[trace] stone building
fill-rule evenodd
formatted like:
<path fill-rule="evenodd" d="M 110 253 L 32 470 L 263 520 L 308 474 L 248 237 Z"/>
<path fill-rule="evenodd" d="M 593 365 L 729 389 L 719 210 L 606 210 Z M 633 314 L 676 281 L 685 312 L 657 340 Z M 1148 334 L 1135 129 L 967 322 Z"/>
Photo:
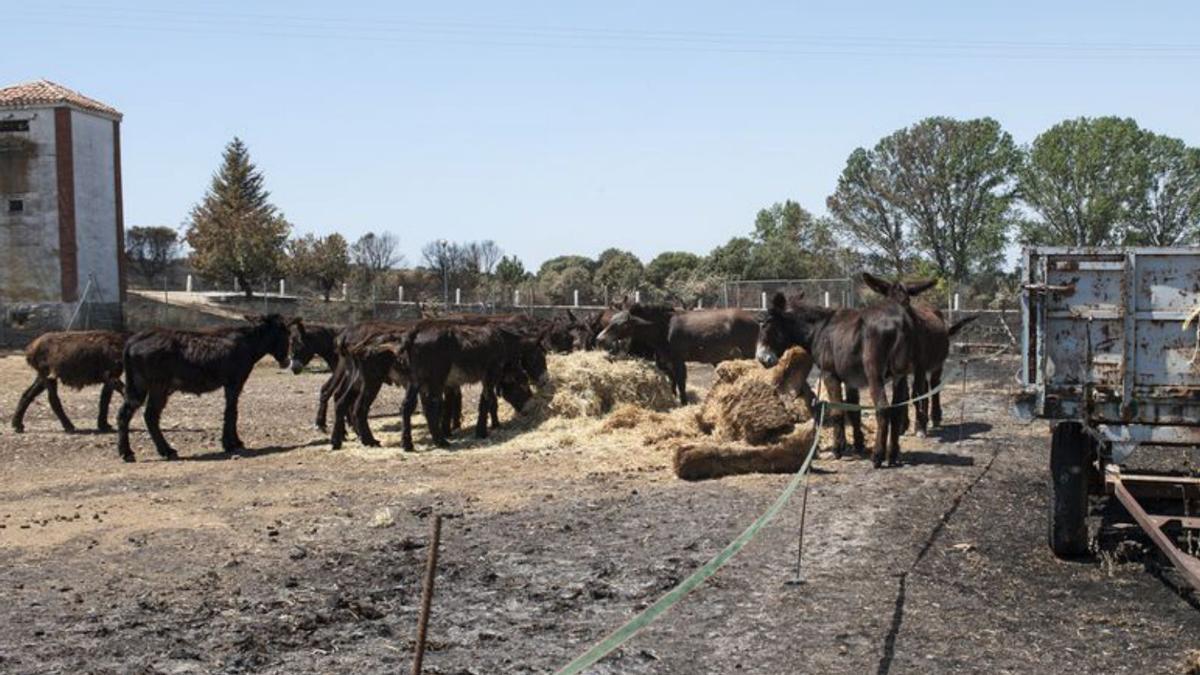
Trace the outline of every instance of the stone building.
<path fill-rule="evenodd" d="M 42 80 L 0 88 L 0 344 L 19 345 L 41 332 L 64 328 L 74 320 L 74 328 L 120 326 L 125 287 L 120 144 L 121 114 L 113 108 L 53 82 Z"/>

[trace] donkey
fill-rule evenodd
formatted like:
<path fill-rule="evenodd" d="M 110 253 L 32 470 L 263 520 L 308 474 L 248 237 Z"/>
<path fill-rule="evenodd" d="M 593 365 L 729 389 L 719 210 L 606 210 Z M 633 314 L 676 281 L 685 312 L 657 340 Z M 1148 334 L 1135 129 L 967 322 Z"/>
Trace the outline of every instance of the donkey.
<path fill-rule="evenodd" d="M 886 298 L 883 302 L 861 309 L 844 308 L 836 310 L 799 304 L 790 305 L 783 293 L 777 293 L 760 326 L 756 355 L 762 365 L 772 367 L 788 347 L 799 344 L 810 352 L 821 371 L 824 385 L 833 402 L 840 402 L 843 384 L 854 389 L 869 388 L 878 414 L 872 459 L 876 469 L 886 460 L 891 467 L 899 464 L 899 439 L 906 410 L 890 405 L 884 385 L 891 379 L 894 383 L 892 401 L 902 401 L 908 397 L 906 376 L 910 374 L 922 382 L 926 376 L 915 354 L 918 336 L 909 299 L 933 286 L 936 279 L 908 284 L 900 282 L 890 283 L 864 272 L 863 281 Z M 846 446 L 843 414 L 834 410 L 834 455 L 840 457 Z M 861 444 L 861 431 L 853 414 L 850 419 L 855 428 L 855 447 Z"/>
<path fill-rule="evenodd" d="M 915 302 L 911 308 L 918 337 L 916 344 L 916 357 L 927 376 L 927 380 L 914 377 L 912 396 L 919 397 L 940 386 L 945 362 L 949 354 L 949 339 L 977 317 L 967 317 L 948 326 L 940 310 Z M 914 433 L 918 437 L 925 437 L 931 420 L 934 427 L 940 427 L 942 419 L 941 394 L 937 391 L 932 396 L 913 402 L 916 421 Z"/>
<path fill-rule="evenodd" d="M 227 453 L 241 452 L 245 448 L 237 432 L 238 402 L 242 390 L 255 364 L 265 355 L 272 355 L 281 369 L 288 368 L 288 326 L 278 314 L 245 316 L 250 325 L 192 331 L 153 329 L 134 334 L 125 345 L 123 358 L 126 377 L 125 401 L 118 412 L 118 448 L 121 458 L 128 462 L 136 461 L 129 440 L 129 423 L 136 410 L 145 403 L 145 423 L 159 455 L 168 460 L 177 460 L 178 454 L 167 442 L 159 426 L 162 411 L 171 394 L 177 391 L 199 395 L 223 388 L 225 396 L 222 448 Z"/>
<path fill-rule="evenodd" d="M 714 365 L 732 358 L 748 358 L 755 353 L 758 326 L 752 314 L 738 309 L 720 309 L 689 311 L 678 311 L 666 305 L 635 305 L 626 310 L 616 313 L 596 340 L 601 344 L 627 339 L 649 347 L 658 366 L 666 372 L 683 405 L 687 405 L 686 386 L 687 373 L 686 362 L 693 361 Z"/>
<path fill-rule="evenodd" d="M 315 356 L 319 356 L 326 364 L 330 370 L 330 375 L 323 384 L 320 390 L 315 425 L 318 430 L 325 431 L 326 425 L 328 401 L 337 384 L 340 356 L 337 347 L 337 337 L 345 330 L 338 327 L 321 324 L 306 324 L 299 316 L 288 322 L 289 338 L 290 367 L 294 374 L 299 374 Z"/>
<path fill-rule="evenodd" d="M 25 351 L 26 362 L 37 374 L 33 382 L 21 396 L 11 421 L 12 428 L 18 433 L 24 432 L 24 417 L 29 405 L 45 390 L 51 408 L 65 431 L 70 433 L 75 431 L 75 427 L 65 412 L 58 395 L 58 382 L 78 390 L 88 385 L 102 384 L 96 428 L 104 433 L 113 431 L 108 421 L 108 412 L 113 392 L 125 393 L 120 378 L 123 370 L 122 350 L 128 334 L 121 332 L 97 330 L 54 332 L 43 334 L 28 345 Z"/>

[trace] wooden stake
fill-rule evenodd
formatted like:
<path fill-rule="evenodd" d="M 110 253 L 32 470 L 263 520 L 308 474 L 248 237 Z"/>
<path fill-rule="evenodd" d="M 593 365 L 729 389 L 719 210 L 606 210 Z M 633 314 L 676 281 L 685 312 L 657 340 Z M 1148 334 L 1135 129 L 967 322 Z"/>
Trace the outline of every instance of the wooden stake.
<path fill-rule="evenodd" d="M 435 514 L 433 519 L 429 553 L 421 600 L 421 608 L 418 624 L 412 675 L 421 675 L 429 616 L 430 612 L 436 574 L 441 526 L 441 514 Z"/>

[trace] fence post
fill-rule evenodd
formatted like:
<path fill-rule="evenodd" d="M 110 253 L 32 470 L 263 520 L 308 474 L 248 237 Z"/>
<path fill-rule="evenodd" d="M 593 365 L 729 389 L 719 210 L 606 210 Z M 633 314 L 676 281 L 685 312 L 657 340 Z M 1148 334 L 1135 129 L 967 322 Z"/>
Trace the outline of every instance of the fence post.
<path fill-rule="evenodd" d="M 960 294 L 956 292 L 954 295 L 954 311 L 960 311 Z"/>
<path fill-rule="evenodd" d="M 698 298 L 697 307 L 697 309 L 703 309 L 703 298 Z"/>
<path fill-rule="evenodd" d="M 827 289 L 824 293 L 824 305 L 826 308 L 830 307 L 830 293 Z"/>
<path fill-rule="evenodd" d="M 640 290 L 636 290 L 635 289 L 634 294 L 635 303 L 640 303 Z"/>
<path fill-rule="evenodd" d="M 513 303 L 514 307 L 520 307 L 520 289 L 514 289 Z"/>
<path fill-rule="evenodd" d="M 764 290 L 761 293 L 761 308 L 766 311 L 767 308 L 767 294 Z"/>
<path fill-rule="evenodd" d="M 343 301 L 348 300 L 348 283 L 343 282 L 342 287 L 342 297 Z"/>
<path fill-rule="evenodd" d="M 193 292 L 193 277 L 190 273 L 186 277 L 186 291 L 189 293 Z"/>
<path fill-rule="evenodd" d="M 577 289 L 573 291 L 573 305 L 576 307 L 580 306 L 579 305 L 579 292 Z"/>
<path fill-rule="evenodd" d="M 398 288 L 398 302 L 403 304 L 404 300 L 404 288 L 401 284 Z"/>
<path fill-rule="evenodd" d="M 281 278 L 279 281 L 279 295 L 280 297 L 284 296 L 286 292 L 285 279 Z"/>
<path fill-rule="evenodd" d="M 461 305 L 461 289 L 456 287 L 455 292 L 455 305 Z"/>

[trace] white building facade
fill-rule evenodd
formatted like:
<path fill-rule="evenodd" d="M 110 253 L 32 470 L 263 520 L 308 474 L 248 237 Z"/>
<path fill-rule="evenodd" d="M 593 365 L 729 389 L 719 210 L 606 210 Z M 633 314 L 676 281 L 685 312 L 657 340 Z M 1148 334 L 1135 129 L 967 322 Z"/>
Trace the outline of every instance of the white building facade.
<path fill-rule="evenodd" d="M 43 331 L 63 329 L 74 319 L 73 328 L 121 326 L 121 308 L 125 287 L 120 145 L 120 112 L 60 85 L 44 80 L 0 88 L 0 344 L 20 344 Z"/>

